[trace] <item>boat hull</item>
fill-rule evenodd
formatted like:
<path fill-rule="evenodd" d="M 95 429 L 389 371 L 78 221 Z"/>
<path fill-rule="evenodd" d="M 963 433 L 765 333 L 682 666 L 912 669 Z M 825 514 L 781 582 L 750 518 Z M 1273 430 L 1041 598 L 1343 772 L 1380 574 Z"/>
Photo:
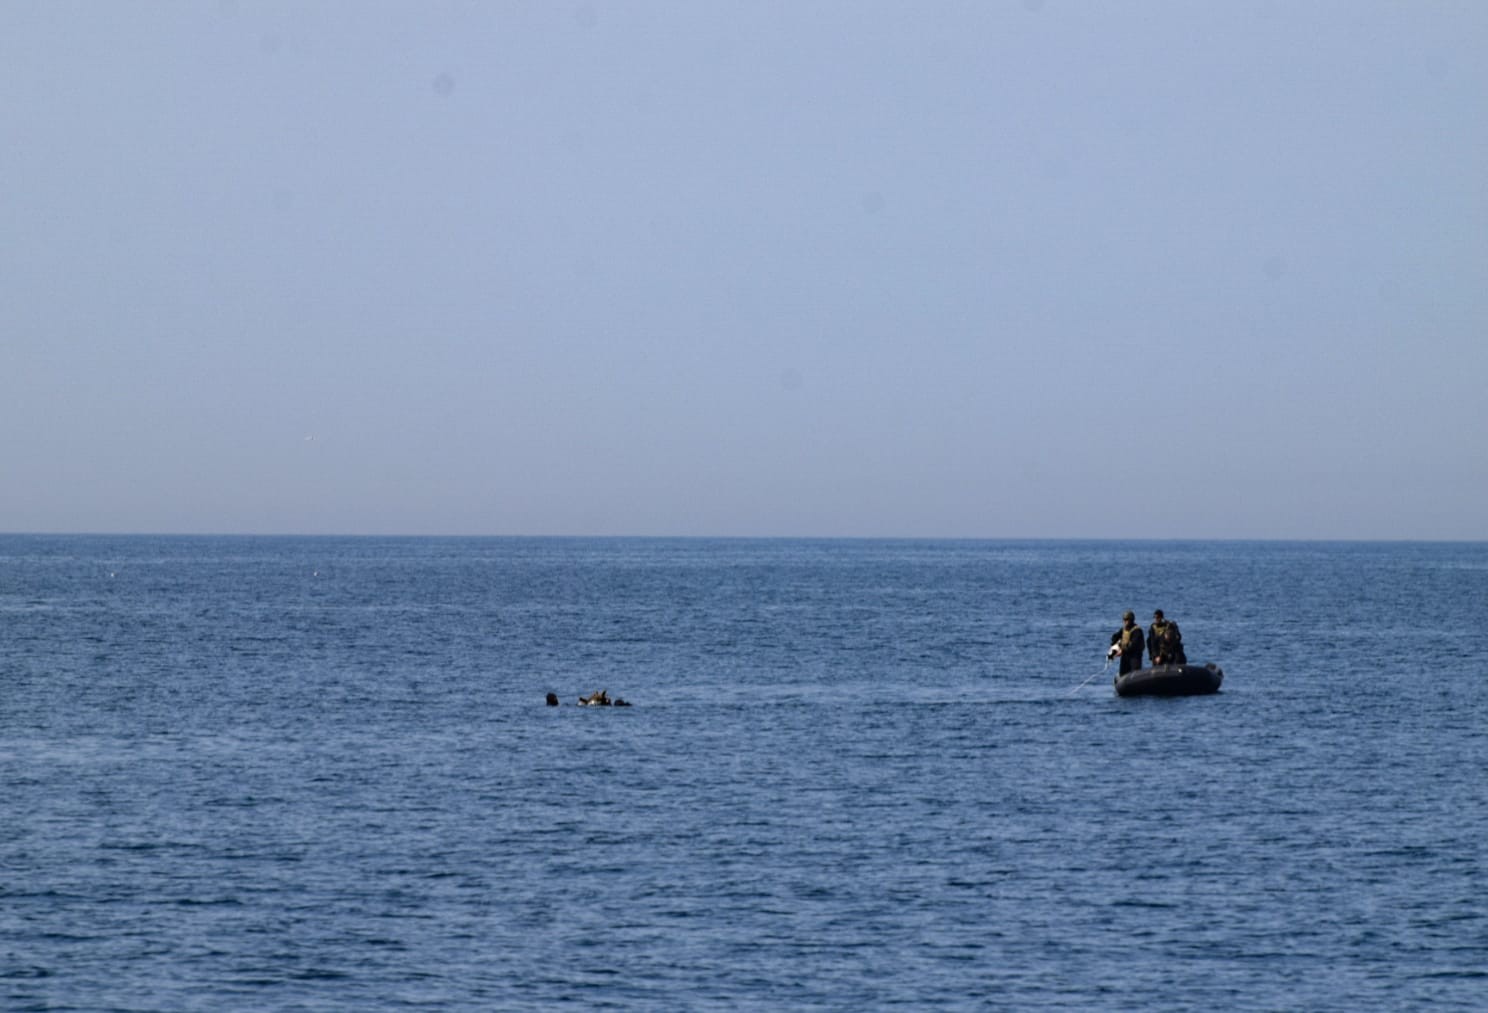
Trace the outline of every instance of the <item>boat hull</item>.
<path fill-rule="evenodd" d="M 1115 679 L 1115 692 L 1120 696 L 1187 696 L 1217 693 L 1223 680 L 1223 671 L 1214 663 L 1203 665 L 1162 665 L 1135 670 Z"/>

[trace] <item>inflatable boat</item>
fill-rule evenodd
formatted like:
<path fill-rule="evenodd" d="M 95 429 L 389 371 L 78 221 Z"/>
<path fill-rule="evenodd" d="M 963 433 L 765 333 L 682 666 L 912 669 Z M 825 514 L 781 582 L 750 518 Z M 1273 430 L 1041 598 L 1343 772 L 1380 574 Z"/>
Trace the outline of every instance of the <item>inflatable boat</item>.
<path fill-rule="evenodd" d="M 1139 669 L 1117 677 L 1114 684 L 1118 696 L 1184 696 L 1217 693 L 1223 680 L 1223 671 L 1215 664 L 1209 663 L 1203 666 L 1186 664 L 1161 665 Z"/>

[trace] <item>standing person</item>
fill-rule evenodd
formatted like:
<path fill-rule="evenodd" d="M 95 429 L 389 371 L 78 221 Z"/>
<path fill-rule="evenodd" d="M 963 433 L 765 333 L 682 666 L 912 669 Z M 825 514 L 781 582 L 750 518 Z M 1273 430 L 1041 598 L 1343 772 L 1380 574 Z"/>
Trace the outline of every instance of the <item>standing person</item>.
<path fill-rule="evenodd" d="M 1170 664 L 1186 664 L 1186 657 L 1182 643 L 1181 633 L 1176 622 L 1166 620 L 1162 609 L 1154 611 L 1153 620 L 1147 634 L 1147 648 L 1153 665 Z"/>
<path fill-rule="evenodd" d="M 1135 614 L 1131 611 L 1126 611 L 1123 617 L 1123 627 L 1112 636 L 1112 652 L 1120 656 L 1120 664 L 1118 676 L 1141 668 L 1144 649 L 1144 638 L 1142 629 L 1135 623 Z"/>

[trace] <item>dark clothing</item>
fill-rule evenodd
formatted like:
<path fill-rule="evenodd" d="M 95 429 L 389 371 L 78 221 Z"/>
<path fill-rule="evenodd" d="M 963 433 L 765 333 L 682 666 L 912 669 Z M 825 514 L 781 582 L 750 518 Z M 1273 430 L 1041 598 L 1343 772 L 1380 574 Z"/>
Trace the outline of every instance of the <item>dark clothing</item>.
<path fill-rule="evenodd" d="M 1155 622 L 1148 628 L 1147 645 L 1153 665 L 1166 664 L 1186 664 L 1186 656 L 1183 648 L 1181 635 L 1177 623 L 1170 620 Z"/>
<path fill-rule="evenodd" d="M 1144 649 L 1144 636 L 1140 627 L 1134 625 L 1128 629 L 1124 626 L 1113 635 L 1112 643 L 1121 646 L 1119 676 L 1141 668 Z"/>

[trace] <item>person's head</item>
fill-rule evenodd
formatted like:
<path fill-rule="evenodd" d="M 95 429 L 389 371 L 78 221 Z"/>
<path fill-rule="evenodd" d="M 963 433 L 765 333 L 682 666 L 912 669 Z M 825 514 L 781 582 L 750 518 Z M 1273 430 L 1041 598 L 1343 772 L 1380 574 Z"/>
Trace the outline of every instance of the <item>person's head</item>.
<path fill-rule="evenodd" d="M 1123 615 L 1123 620 L 1127 625 L 1134 623 L 1135 619 L 1134 612 L 1128 610 Z"/>
<path fill-rule="evenodd" d="M 547 706 L 559 706 L 559 700 L 556 694 L 550 691 L 546 696 L 546 702 Z"/>
<path fill-rule="evenodd" d="M 1164 612 L 1160 609 L 1154 611 L 1153 616 L 1153 620 L 1160 623 L 1164 621 Z"/>

